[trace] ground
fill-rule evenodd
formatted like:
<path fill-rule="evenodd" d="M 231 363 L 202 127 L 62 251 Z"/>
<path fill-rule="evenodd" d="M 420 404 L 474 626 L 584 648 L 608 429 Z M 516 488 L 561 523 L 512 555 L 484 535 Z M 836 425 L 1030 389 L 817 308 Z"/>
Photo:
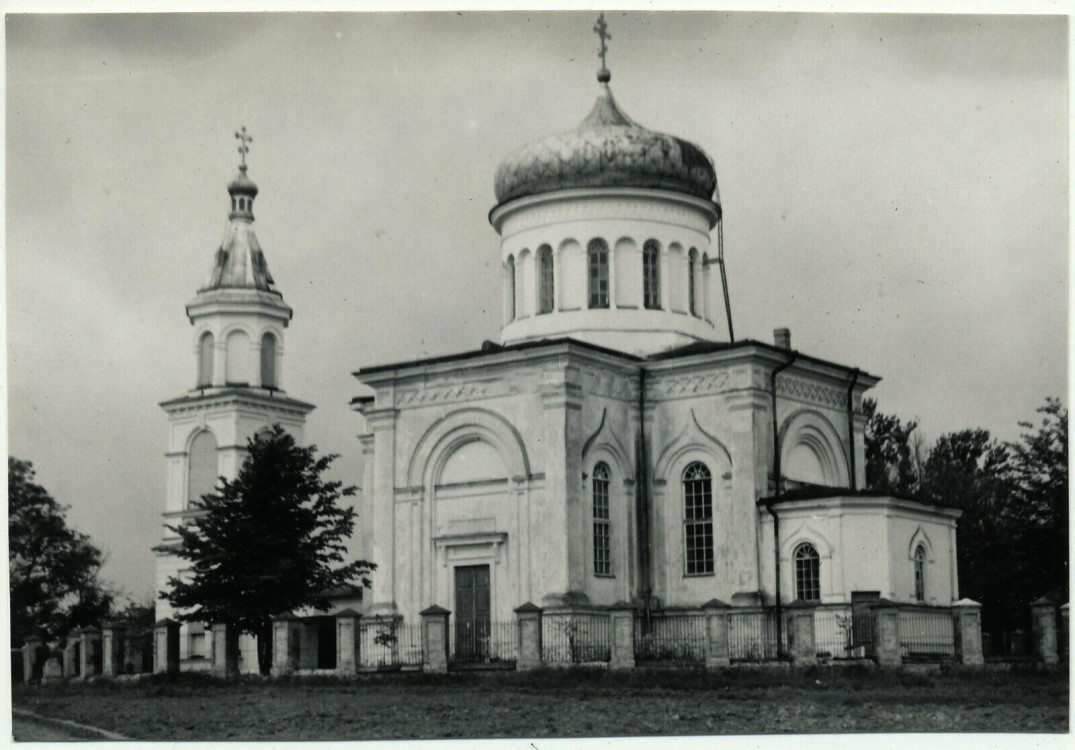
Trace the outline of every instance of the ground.
<path fill-rule="evenodd" d="M 893 673 L 844 667 L 799 671 L 672 672 L 640 669 L 629 673 L 571 670 L 524 673 L 427 675 L 403 674 L 351 678 L 269 679 L 250 677 L 224 681 L 194 675 L 19 688 L 13 694 L 15 707 L 43 715 L 68 719 L 144 740 L 308 740 L 731 734 L 735 733 L 898 732 L 963 731 L 986 732 L 1068 732 L 1068 676 L 1066 672 Z"/>

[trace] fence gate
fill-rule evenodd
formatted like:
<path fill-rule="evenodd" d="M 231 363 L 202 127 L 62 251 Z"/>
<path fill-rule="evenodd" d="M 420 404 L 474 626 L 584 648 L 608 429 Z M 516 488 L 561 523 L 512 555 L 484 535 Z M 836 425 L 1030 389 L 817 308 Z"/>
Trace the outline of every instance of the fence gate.
<path fill-rule="evenodd" d="M 880 601 L 880 591 L 851 591 L 852 615 L 852 649 L 863 647 L 865 651 L 864 656 L 872 657 L 875 638 L 874 630 L 875 626 L 873 607 Z"/>

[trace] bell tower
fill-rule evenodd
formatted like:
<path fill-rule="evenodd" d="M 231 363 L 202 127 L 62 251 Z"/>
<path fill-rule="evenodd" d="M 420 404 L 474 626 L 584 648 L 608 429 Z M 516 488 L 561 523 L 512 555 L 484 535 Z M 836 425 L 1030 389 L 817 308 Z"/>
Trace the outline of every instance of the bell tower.
<path fill-rule="evenodd" d="M 289 397 L 284 389 L 285 332 L 294 313 L 276 287 L 254 229 L 253 203 L 259 189 L 247 174 L 246 158 L 252 139 L 244 127 L 235 134 L 241 159 L 238 173 L 229 184 L 230 208 L 223 238 L 215 252 L 208 277 L 185 308 L 193 329 L 191 387 L 184 395 L 160 403 L 168 418 L 167 489 L 163 519 L 164 525 L 178 525 L 199 512 L 192 506 L 201 496 L 214 490 L 218 476 L 234 478 L 245 459 L 247 439 L 261 430 L 278 423 L 302 443 L 305 419 L 315 406 Z M 170 553 L 179 538 L 164 527 L 157 553 L 157 591 L 165 590 L 169 577 L 181 575 L 183 561 Z M 208 648 L 208 634 L 199 637 L 197 626 L 183 626 L 180 657 L 193 664 L 199 660 L 198 650 Z M 171 616 L 170 604 L 157 599 L 156 618 Z M 257 670 L 256 659 L 247 667 Z"/>

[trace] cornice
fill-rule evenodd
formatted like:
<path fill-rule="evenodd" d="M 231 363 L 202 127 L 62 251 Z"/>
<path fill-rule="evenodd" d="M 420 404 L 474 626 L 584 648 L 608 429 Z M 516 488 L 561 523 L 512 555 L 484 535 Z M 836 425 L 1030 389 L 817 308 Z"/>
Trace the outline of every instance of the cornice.
<path fill-rule="evenodd" d="M 260 412 L 273 412 L 300 417 L 304 417 L 315 409 L 314 405 L 288 397 L 279 397 L 267 396 L 250 389 L 230 388 L 219 388 L 205 389 L 204 395 L 186 396 L 162 402 L 158 405 L 170 416 L 183 413 L 204 411 L 210 409 L 232 407 L 248 408 Z"/>

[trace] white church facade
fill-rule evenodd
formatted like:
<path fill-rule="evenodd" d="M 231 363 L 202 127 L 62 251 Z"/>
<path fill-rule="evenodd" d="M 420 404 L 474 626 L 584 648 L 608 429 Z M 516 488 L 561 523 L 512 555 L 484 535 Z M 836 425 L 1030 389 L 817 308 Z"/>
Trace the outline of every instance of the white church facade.
<path fill-rule="evenodd" d="M 852 366 L 817 359 L 792 348 L 788 329 L 777 329 L 773 343 L 734 339 L 723 269 L 722 212 L 714 163 L 698 145 L 634 124 L 612 97 L 609 71 L 601 67 L 595 106 L 578 127 L 516 150 L 502 162 L 494 179 L 497 203 L 488 216 L 501 244 L 503 321 L 500 341 L 461 354 L 395 364 L 363 366 L 354 376 L 369 391 L 351 402 L 365 424 L 357 548 L 376 565 L 371 589 L 338 602 L 363 614 L 414 623 L 433 604 L 448 610 L 457 626 L 509 622 L 523 603 L 561 612 L 628 606 L 647 612 L 697 609 L 714 600 L 742 607 L 780 607 L 799 600 L 820 604 L 868 605 L 883 599 L 910 604 L 951 606 L 958 598 L 955 525 L 960 512 L 866 491 L 862 398 L 880 379 Z M 193 388 L 162 405 L 170 424 L 165 524 L 181 523 L 219 475 L 236 476 L 248 437 L 278 422 L 301 442 L 304 420 L 314 406 L 288 396 L 282 386 L 284 335 L 292 313 L 274 284 L 252 226 L 256 186 L 245 174 L 245 130 L 240 136 L 244 163 L 232 184 L 229 223 L 208 279 L 186 308 L 192 327 Z M 184 570 L 169 550 L 178 540 L 167 530 L 156 549 L 158 591 Z M 180 650 L 187 665 L 210 653 L 209 633 L 184 624 Z M 251 642 L 244 643 L 244 669 L 255 669 Z M 164 600 L 157 600 L 158 619 L 173 614 Z"/>

